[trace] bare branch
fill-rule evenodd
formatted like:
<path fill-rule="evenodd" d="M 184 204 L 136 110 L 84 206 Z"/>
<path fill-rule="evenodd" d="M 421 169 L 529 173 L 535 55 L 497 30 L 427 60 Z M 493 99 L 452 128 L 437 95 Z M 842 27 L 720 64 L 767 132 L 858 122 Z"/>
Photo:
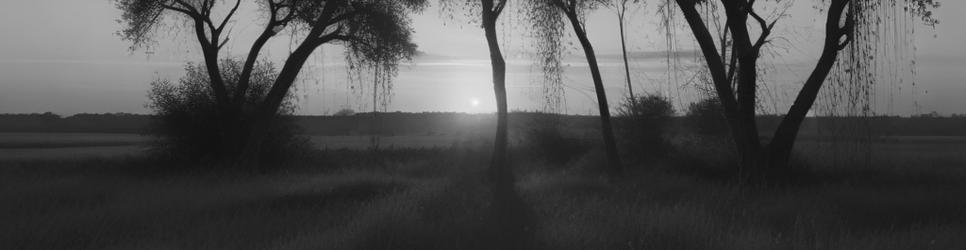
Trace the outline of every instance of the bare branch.
<path fill-rule="evenodd" d="M 496 16 L 500 15 L 505 7 L 508 0 L 500 0 L 496 6 L 494 7 L 493 12 Z"/>
<path fill-rule="evenodd" d="M 188 16 L 193 18 L 195 17 L 195 13 L 187 9 L 177 7 L 170 5 L 162 5 L 163 8 L 166 9 L 182 13 Z"/>
<path fill-rule="evenodd" d="M 227 42 L 231 39 L 227 37 L 217 46 L 217 50 L 218 48 L 219 50 L 223 48 L 227 43 Z"/>
<path fill-rule="evenodd" d="M 773 20 L 770 24 L 756 12 L 755 12 L 753 8 L 754 0 L 750 0 L 746 6 L 747 12 L 751 17 L 757 21 L 760 27 L 762 33 L 754 44 L 752 49 L 757 53 L 764 44 L 767 43 L 767 38 L 771 33 L 774 26 L 778 20 Z"/>
<path fill-rule="evenodd" d="M 197 15 L 200 15 L 201 13 L 199 10 L 189 3 L 186 2 L 182 0 L 174 0 L 175 3 L 179 4 L 189 13 L 193 13 Z"/>
<path fill-rule="evenodd" d="M 236 12 L 240 6 L 241 0 L 236 0 L 236 2 L 234 6 L 229 12 L 220 24 L 216 30 L 220 33 L 225 27 L 228 22 L 233 16 Z"/>
<path fill-rule="evenodd" d="M 677 0 L 677 4 L 680 8 L 694 35 L 704 56 L 713 80 L 713 85 L 718 95 L 722 102 L 726 114 L 735 114 L 737 109 L 737 102 L 733 94 L 733 89 L 730 84 L 721 56 L 714 43 L 714 39 L 695 7 L 696 2 L 684 0 Z"/>

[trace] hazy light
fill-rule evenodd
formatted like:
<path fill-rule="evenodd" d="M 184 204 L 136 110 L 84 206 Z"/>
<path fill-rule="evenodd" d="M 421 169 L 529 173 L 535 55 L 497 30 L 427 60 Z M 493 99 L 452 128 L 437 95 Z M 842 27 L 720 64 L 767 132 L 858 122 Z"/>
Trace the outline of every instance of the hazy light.
<path fill-rule="evenodd" d="M 477 98 L 471 98 L 470 102 L 471 106 L 475 108 L 479 107 L 480 104 L 480 100 Z"/>

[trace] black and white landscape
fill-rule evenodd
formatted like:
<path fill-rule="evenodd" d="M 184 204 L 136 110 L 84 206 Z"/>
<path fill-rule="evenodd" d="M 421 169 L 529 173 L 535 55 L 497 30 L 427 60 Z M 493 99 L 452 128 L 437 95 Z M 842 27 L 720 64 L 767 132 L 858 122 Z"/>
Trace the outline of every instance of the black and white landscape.
<path fill-rule="evenodd" d="M 966 249 L 966 126 L 966 35 L 957 24 L 966 22 L 966 2 L 923 0 L 330 0 L 40 0 L 5 3 L 0 14 L 0 249 Z"/>

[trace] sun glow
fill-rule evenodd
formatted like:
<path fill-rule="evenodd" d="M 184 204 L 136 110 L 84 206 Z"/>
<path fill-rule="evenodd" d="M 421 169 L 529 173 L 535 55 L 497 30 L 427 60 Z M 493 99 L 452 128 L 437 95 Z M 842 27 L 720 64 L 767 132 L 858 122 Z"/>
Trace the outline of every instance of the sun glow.
<path fill-rule="evenodd" d="M 471 98 L 470 101 L 470 105 L 475 108 L 480 106 L 480 100 L 477 98 Z"/>

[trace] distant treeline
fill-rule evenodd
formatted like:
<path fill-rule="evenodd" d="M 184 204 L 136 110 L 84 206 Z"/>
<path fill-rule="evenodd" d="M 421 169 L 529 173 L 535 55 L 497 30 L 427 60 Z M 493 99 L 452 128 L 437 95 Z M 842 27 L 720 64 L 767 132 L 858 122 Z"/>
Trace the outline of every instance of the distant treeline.
<path fill-rule="evenodd" d="M 409 113 L 395 112 L 393 113 L 360 113 L 348 116 L 295 116 L 295 121 L 303 128 L 303 133 L 313 135 L 368 135 L 373 133 L 387 135 L 443 135 L 476 133 L 489 135 L 494 130 L 495 116 L 490 114 L 442 113 Z M 955 117 L 921 116 L 915 117 L 880 116 L 871 118 L 829 117 L 809 117 L 804 123 L 800 135 L 807 136 L 819 135 L 825 131 L 832 131 L 836 128 L 845 131 L 855 131 L 863 133 L 868 130 L 877 135 L 902 136 L 966 136 L 966 117 L 959 116 Z M 80 114 L 64 117 L 51 113 L 41 114 L 0 114 L 0 132 L 31 132 L 112 133 L 146 133 L 154 116 L 149 115 L 119 113 L 101 114 Z M 560 124 L 570 130 L 585 133 L 596 133 L 599 119 L 594 116 L 570 115 L 557 115 L 529 112 L 510 113 L 510 122 L 511 130 L 519 131 L 555 123 Z M 769 133 L 776 128 L 781 118 L 777 116 L 762 116 L 758 121 L 763 133 Z M 671 122 L 671 131 L 679 132 L 688 128 L 685 119 L 676 116 Z"/>
<path fill-rule="evenodd" d="M 119 113 L 97 114 L 78 114 L 67 117 L 63 117 L 49 112 L 41 114 L 0 114 L 0 132 L 60 132 L 83 133 L 141 133 L 146 132 L 152 116 L 135 114 Z"/>

